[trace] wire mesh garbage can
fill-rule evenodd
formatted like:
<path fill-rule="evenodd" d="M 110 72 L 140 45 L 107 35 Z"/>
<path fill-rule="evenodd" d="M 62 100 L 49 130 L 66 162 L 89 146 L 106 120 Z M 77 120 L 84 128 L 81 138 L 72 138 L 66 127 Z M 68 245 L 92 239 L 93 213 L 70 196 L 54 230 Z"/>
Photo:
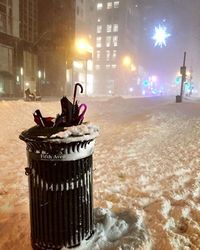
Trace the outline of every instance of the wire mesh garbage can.
<path fill-rule="evenodd" d="M 89 239 L 93 233 L 93 165 L 92 154 L 95 141 L 94 139 L 86 141 L 79 141 L 67 143 L 58 142 L 46 142 L 28 138 L 22 133 L 19 138 L 26 142 L 27 148 L 27 152 L 28 166 L 25 170 L 25 174 L 28 175 L 29 185 L 30 212 L 31 234 L 31 241 L 33 249 L 61 249 L 63 246 L 68 247 L 74 247 L 79 245 L 83 239 Z"/>

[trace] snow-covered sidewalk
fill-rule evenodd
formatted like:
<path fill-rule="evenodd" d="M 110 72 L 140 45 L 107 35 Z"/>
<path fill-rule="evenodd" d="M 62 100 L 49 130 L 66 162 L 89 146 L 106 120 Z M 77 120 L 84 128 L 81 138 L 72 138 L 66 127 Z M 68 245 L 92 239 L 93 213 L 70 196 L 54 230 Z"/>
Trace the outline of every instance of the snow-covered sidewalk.
<path fill-rule="evenodd" d="M 133 99 L 117 97 L 101 99 L 93 98 L 83 99 L 88 105 L 88 111 L 86 115 L 86 120 L 96 124 L 100 127 L 100 136 L 97 140 L 94 155 L 94 206 L 108 209 L 117 214 L 129 213 L 137 215 L 150 233 L 154 249 L 158 250 L 163 249 L 200 249 L 200 148 L 200 102 L 189 100 L 183 103 L 175 104 L 175 98 L 141 98 Z M 0 183 L 0 233 L 1 237 L 0 249 L 5 250 L 31 250 L 29 235 L 28 192 L 27 178 L 24 174 L 26 162 L 25 144 L 17 138 L 21 131 L 34 125 L 32 114 L 38 107 L 45 116 L 54 116 L 60 112 L 59 100 L 26 103 L 20 99 L 19 101 L 0 101 L 0 115 L 1 119 L 0 140 L 0 164 L 1 168 Z M 120 247 L 120 241 L 117 249 L 136 249 L 130 241 L 124 248 L 123 239 Z M 149 249 L 148 243 L 145 249 Z M 113 250 L 117 247 L 113 246 Z"/>

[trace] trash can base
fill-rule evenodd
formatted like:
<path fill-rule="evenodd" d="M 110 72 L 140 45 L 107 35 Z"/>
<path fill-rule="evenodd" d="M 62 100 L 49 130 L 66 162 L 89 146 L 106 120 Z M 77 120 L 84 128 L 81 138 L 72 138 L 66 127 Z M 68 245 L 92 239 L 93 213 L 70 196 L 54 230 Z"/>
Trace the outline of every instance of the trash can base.
<path fill-rule="evenodd" d="M 48 248 L 44 247 L 34 246 L 36 245 L 32 246 L 32 249 L 35 250 L 60 250 L 63 248 L 61 247 L 57 248 L 47 247 Z"/>

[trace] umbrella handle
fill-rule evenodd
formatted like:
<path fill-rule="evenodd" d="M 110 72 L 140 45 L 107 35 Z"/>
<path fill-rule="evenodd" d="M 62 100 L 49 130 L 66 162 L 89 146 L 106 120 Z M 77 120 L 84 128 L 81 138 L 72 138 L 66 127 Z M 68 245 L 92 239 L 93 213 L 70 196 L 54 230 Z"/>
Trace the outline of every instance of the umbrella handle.
<path fill-rule="evenodd" d="M 83 93 L 83 87 L 80 83 L 76 83 L 75 85 L 73 99 L 73 104 L 74 106 L 77 92 L 77 87 L 79 86 L 81 90 L 80 93 Z"/>
<path fill-rule="evenodd" d="M 78 115 L 80 116 L 78 117 L 83 116 L 84 116 L 85 113 L 87 109 L 87 105 L 85 104 L 81 104 L 79 107 L 79 113 L 81 113 L 80 112 L 83 106 L 83 110 L 81 114 Z"/>
<path fill-rule="evenodd" d="M 83 106 L 83 110 L 81 114 L 80 113 L 79 115 L 79 124 L 81 124 L 84 118 L 84 115 L 87 109 L 87 105 L 85 104 L 81 104 L 79 107 L 79 114 L 81 110 Z"/>

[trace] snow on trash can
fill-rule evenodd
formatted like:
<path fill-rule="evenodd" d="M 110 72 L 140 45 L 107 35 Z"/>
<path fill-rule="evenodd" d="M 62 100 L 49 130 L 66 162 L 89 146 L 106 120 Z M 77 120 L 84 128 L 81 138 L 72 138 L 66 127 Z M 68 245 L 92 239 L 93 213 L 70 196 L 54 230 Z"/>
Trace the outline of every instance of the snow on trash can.
<path fill-rule="evenodd" d="M 31 240 L 33 249 L 60 249 L 63 247 L 74 247 L 80 245 L 82 240 L 90 238 L 93 232 L 93 159 L 92 161 L 95 139 L 98 135 L 98 127 L 88 124 L 69 127 L 62 131 L 55 133 L 50 136 L 45 136 L 44 133 L 49 134 L 50 128 L 41 128 L 36 126 L 21 133 L 20 139 L 26 142 L 27 148 L 27 152 L 28 166 L 25 170 L 25 174 L 28 175 L 29 185 L 30 212 L 31 234 Z"/>

